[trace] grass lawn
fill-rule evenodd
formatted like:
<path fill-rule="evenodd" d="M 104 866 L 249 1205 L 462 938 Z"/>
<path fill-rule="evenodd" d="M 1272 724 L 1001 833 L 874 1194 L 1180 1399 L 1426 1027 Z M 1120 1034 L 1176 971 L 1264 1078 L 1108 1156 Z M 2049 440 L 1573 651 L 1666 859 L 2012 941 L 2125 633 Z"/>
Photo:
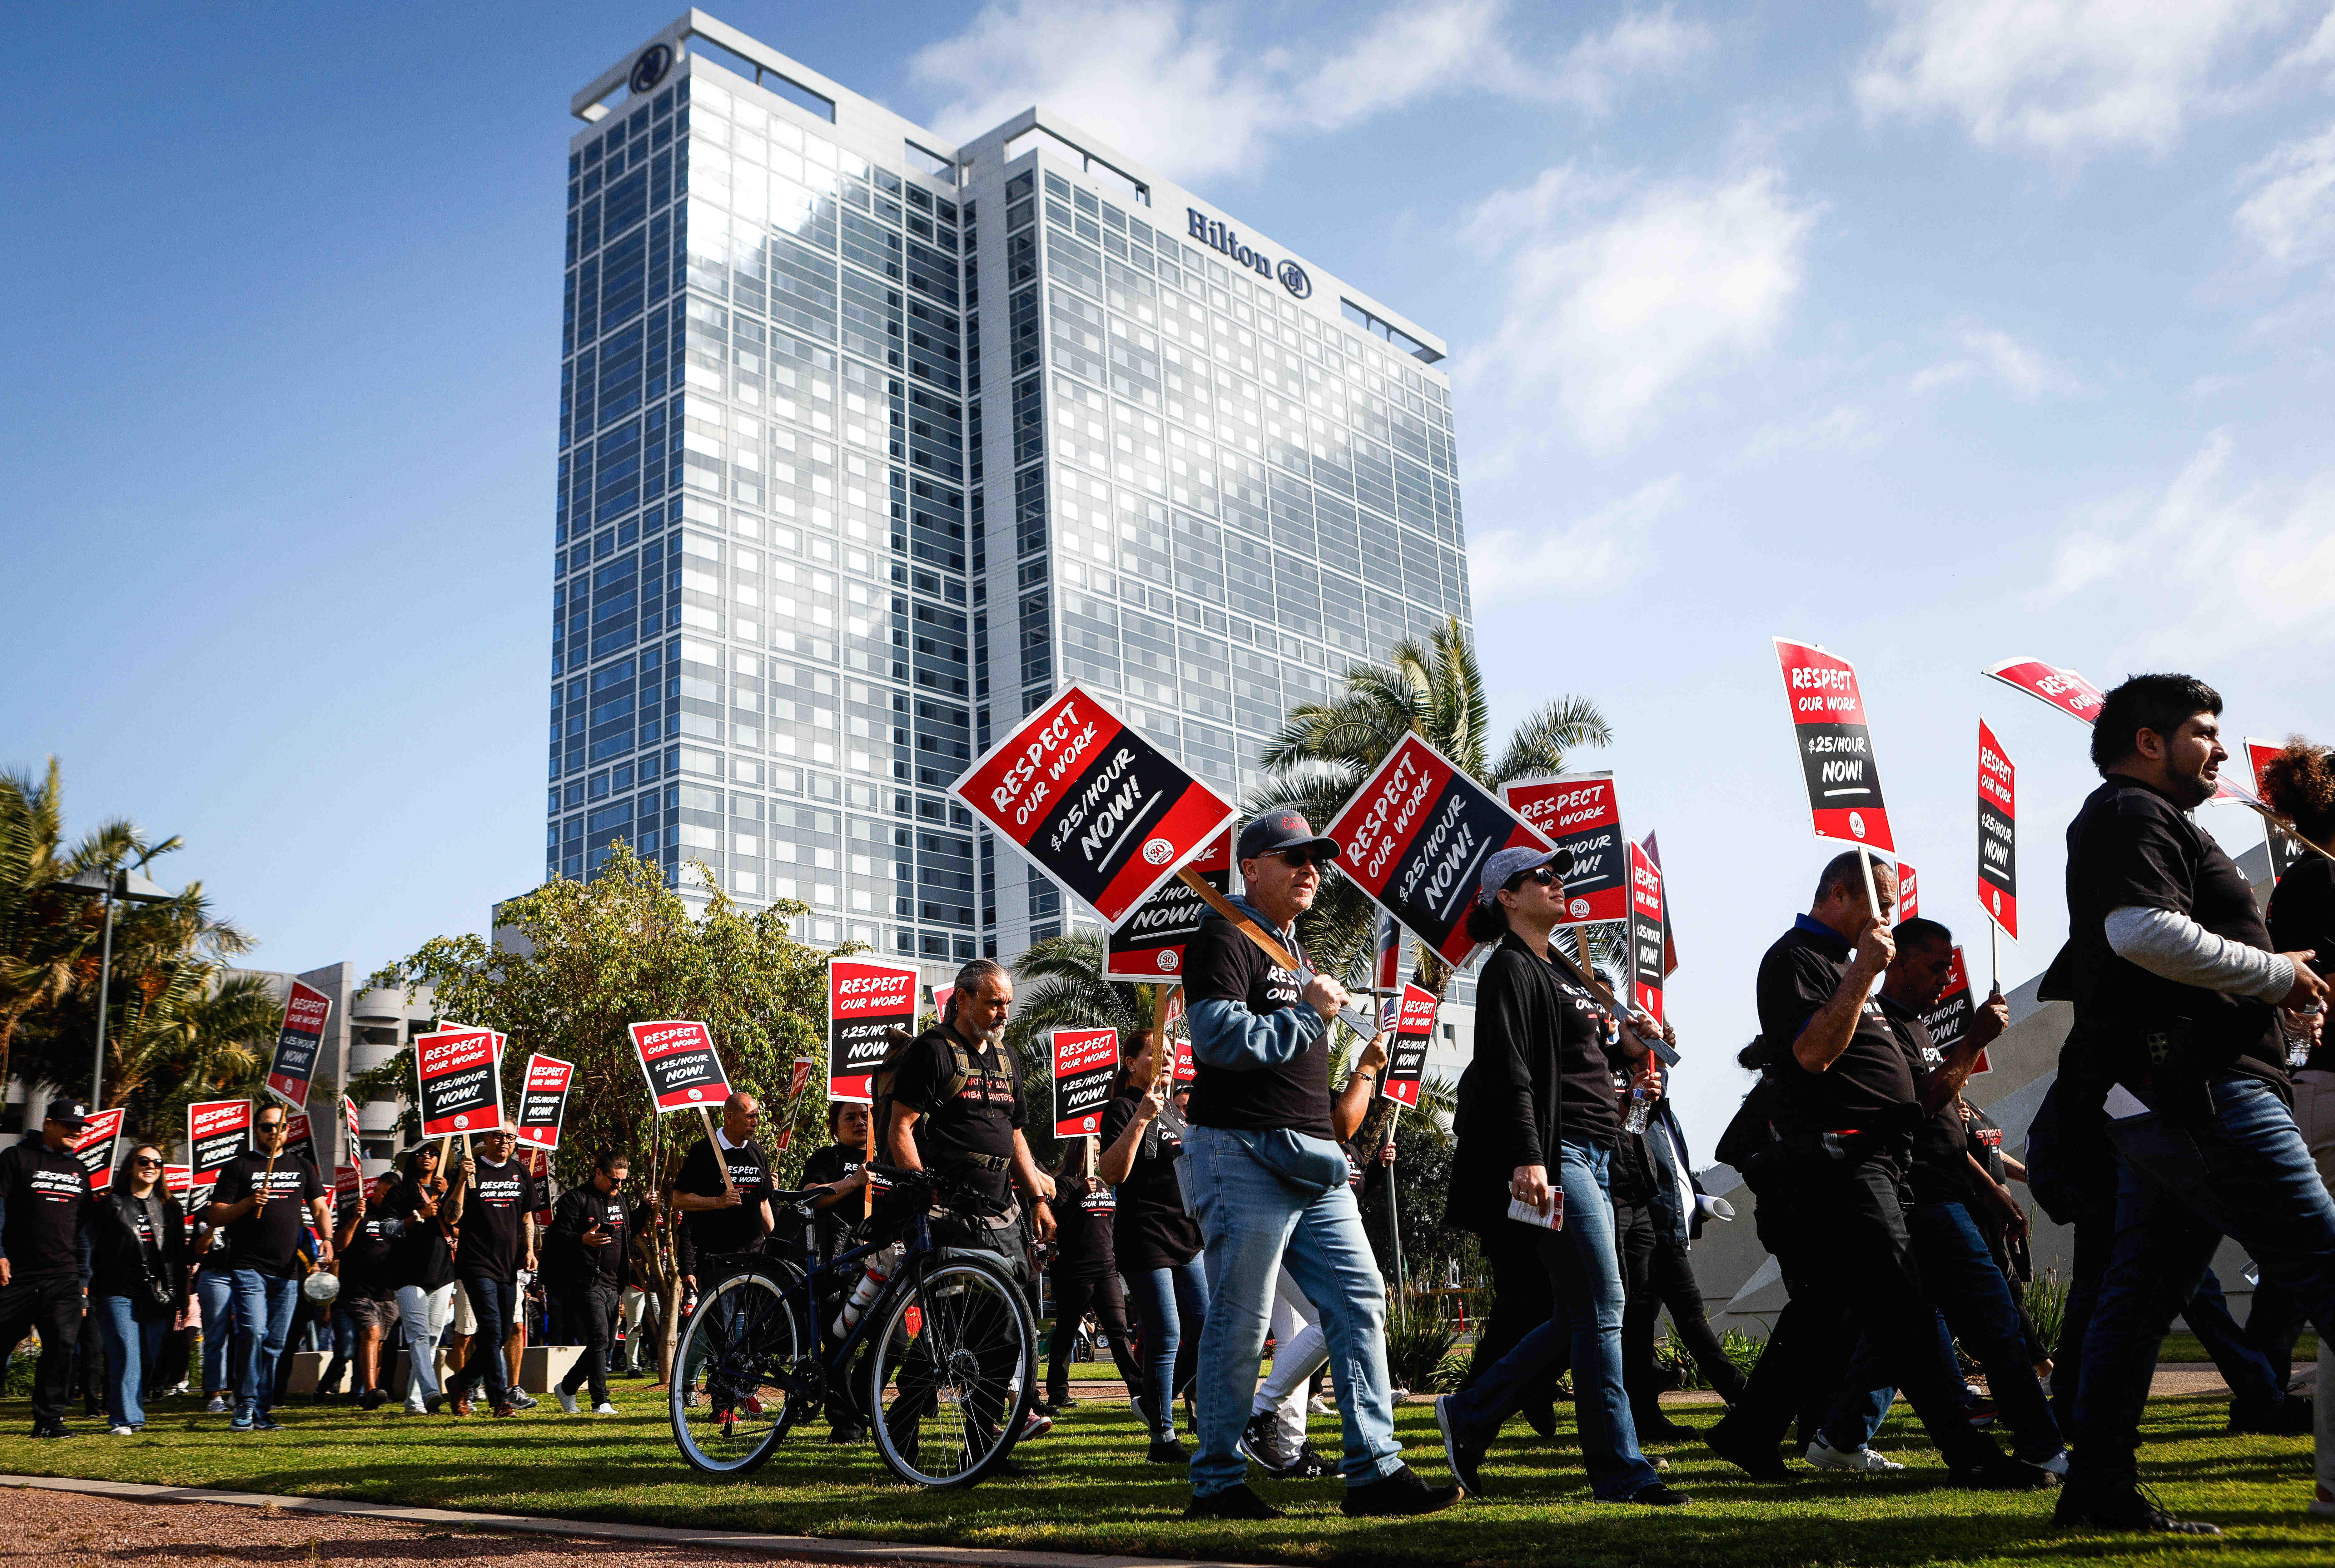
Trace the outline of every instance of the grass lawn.
<path fill-rule="evenodd" d="M 2212 1360 L 2196 1335 L 2184 1331 L 2166 1335 L 2158 1355 L 2160 1362 L 2198 1363 Z M 2317 1355 L 2318 1335 L 2306 1330 L 2297 1343 L 2292 1362 L 2297 1370 L 2310 1367 Z"/>
<path fill-rule="evenodd" d="M 2233 1532 L 2227 1539 L 2168 1547 L 2133 1537 L 2060 1535 L 2047 1526 L 2051 1494 L 1998 1496 L 1927 1488 L 1942 1470 L 1902 1405 L 1880 1444 L 1913 1466 L 1899 1479 L 1823 1476 L 1809 1471 L 1792 1485 L 1752 1483 L 1694 1444 L 1667 1445 L 1671 1482 L 1695 1495 L 1692 1507 L 1660 1513 L 1590 1505 L 1567 1428 L 1551 1449 L 1514 1424 L 1485 1468 L 1495 1495 L 1426 1520 L 1388 1524 L 1346 1522 L 1336 1482 L 1261 1486 L 1291 1516 L 1258 1524 L 1186 1524 L 1178 1515 L 1188 1493 L 1182 1469 L 1145 1465 L 1139 1432 L 1120 1401 L 1099 1401 L 1064 1418 L 1052 1434 L 1016 1451 L 1024 1472 L 958 1495 L 915 1493 L 894 1483 L 868 1447 L 832 1448 L 820 1429 L 786 1446 L 757 1477 L 719 1486 L 698 1481 L 673 1449 L 661 1408 L 639 1384 L 617 1384 L 621 1418 L 562 1418 L 552 1403 L 509 1421 L 409 1417 L 296 1403 L 282 1434 L 229 1435 L 225 1418 L 187 1413 L 188 1400 L 164 1402 L 144 1435 L 120 1439 L 77 1420 L 73 1439 L 34 1443 L 24 1400 L 0 1402 L 0 1470 L 682 1525 L 979 1545 L 1208 1556 L 1264 1562 L 1431 1564 L 1814 1564 L 2016 1563 L 2023 1567 L 2180 1560 L 2250 1567 L 2335 1563 L 2335 1524 L 2305 1517 L 2312 1475 L 2308 1439 L 2224 1436 L 2221 1399 L 2160 1399 L 2152 1405 L 2143 1453 L 2146 1477 L 2176 1511 L 2213 1518 Z M 1424 1474 L 1444 1475 L 1431 1408 L 1410 1403 L 1399 1415 L 1410 1458 Z M 1678 1407 L 1673 1414 L 1700 1429 L 1720 1413 L 1712 1407 Z M 1335 1448 L 1334 1422 L 1316 1419 L 1316 1440 Z"/>

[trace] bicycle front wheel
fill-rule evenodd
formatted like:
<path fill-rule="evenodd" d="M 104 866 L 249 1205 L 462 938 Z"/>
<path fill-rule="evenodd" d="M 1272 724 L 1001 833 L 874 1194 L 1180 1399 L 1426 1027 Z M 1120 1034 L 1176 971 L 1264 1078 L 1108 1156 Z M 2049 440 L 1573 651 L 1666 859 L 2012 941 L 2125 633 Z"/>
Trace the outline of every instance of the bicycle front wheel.
<path fill-rule="evenodd" d="M 889 1302 L 867 1355 L 867 1408 L 874 1440 L 887 1466 L 905 1482 L 931 1488 L 964 1487 L 976 1483 L 1003 1465 L 1018 1437 L 1035 1394 L 1037 1334 L 1025 1299 L 1003 1263 L 960 1256 L 927 1267 Z"/>
<path fill-rule="evenodd" d="M 669 1399 L 669 1418 L 676 1445 L 692 1466 L 708 1474 L 732 1476 L 750 1474 L 768 1460 L 790 1424 L 786 1381 L 799 1354 L 800 1338 L 793 1310 L 777 1282 L 760 1273 L 746 1273 L 723 1281 L 701 1298 L 676 1346 Z"/>

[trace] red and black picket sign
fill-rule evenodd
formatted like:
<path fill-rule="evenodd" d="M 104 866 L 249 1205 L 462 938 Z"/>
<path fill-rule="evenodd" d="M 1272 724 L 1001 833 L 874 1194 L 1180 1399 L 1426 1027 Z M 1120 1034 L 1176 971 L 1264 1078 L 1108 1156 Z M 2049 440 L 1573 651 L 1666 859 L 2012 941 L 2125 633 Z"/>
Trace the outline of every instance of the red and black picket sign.
<path fill-rule="evenodd" d="M 1186 946 L 1209 910 L 1202 897 L 1182 880 L 1172 877 L 1148 895 L 1119 927 L 1109 933 L 1105 973 L 1110 979 L 1173 983 L 1180 979 Z M 1230 894 L 1231 835 L 1228 831 L 1213 839 L 1189 862 L 1189 868 L 1219 894 Z"/>
<path fill-rule="evenodd" d="M 481 1134 L 502 1126 L 499 1076 L 493 1031 L 482 1029 L 442 1030 L 418 1037 L 414 1043 L 417 1075 L 417 1099 L 424 1138 Z"/>
<path fill-rule="evenodd" d="M 1519 820 L 1501 800 L 1416 735 L 1405 735 L 1323 831 L 1339 843 L 1338 868 L 1402 926 L 1455 965 L 1464 963 L 1475 945 L 1464 931 L 1467 908 L 1478 895 L 1480 867 L 1487 857 L 1508 847 L 1552 847 L 1537 831 Z"/>
<path fill-rule="evenodd" d="M 873 1104 L 872 1074 L 891 1047 L 895 1032 L 917 1033 L 920 981 L 916 965 L 855 956 L 829 959 L 828 1099 Z"/>
<path fill-rule="evenodd" d="M 1983 673 L 2030 696 L 2088 726 L 2096 721 L 2106 693 L 2078 673 L 2023 655 L 1987 668 Z"/>
<path fill-rule="evenodd" d="M 1572 851 L 1574 866 L 1565 877 L 1566 899 L 1562 926 L 1605 923 L 1624 920 L 1628 906 L 1628 854 L 1612 773 L 1592 773 L 1503 785 L 1500 791 L 1507 807 L 1555 846 Z"/>
<path fill-rule="evenodd" d="M 72 1143 L 72 1150 L 88 1176 L 91 1191 L 95 1195 L 109 1191 L 113 1175 L 119 1165 L 119 1145 L 125 1111 L 118 1108 L 90 1112 L 82 1131 Z"/>
<path fill-rule="evenodd" d="M 707 1026 L 701 1021 L 674 1020 L 632 1023 L 628 1030 L 657 1112 L 718 1108 L 727 1099 L 732 1089 Z"/>
<path fill-rule="evenodd" d="M 288 995 L 265 1083 L 266 1090 L 295 1111 L 305 1107 L 321 1049 L 321 1043 L 333 1003 L 325 994 L 296 980 Z"/>
<path fill-rule="evenodd" d="M 1856 673 L 1852 663 L 1813 645 L 1778 637 L 1775 640 L 1817 837 L 1891 852 L 1894 842 Z"/>
<path fill-rule="evenodd" d="M 1056 1029 L 1051 1031 L 1055 1137 L 1063 1139 L 1099 1134 L 1102 1109 L 1109 1099 L 1119 1060 L 1117 1030 L 1109 1028 Z"/>
<path fill-rule="evenodd" d="M 280 1156 L 302 1158 L 321 1174 L 330 1164 L 321 1159 L 312 1120 L 305 1110 L 289 1113 Z"/>
<path fill-rule="evenodd" d="M 190 1188 L 205 1196 L 217 1180 L 220 1169 L 252 1148 L 253 1104 L 247 1099 L 194 1102 L 188 1107 Z"/>
<path fill-rule="evenodd" d="M 1977 891 L 1982 909 L 2004 934 L 2015 939 L 2019 936 L 2016 866 L 2016 791 L 2015 767 L 1983 719 L 1979 725 L 1977 818 Z"/>
<path fill-rule="evenodd" d="M 1968 974 L 1964 951 L 1959 944 L 1953 950 L 1952 964 L 1943 992 L 1935 1004 L 1923 1013 L 1922 1018 L 1937 1052 L 1927 1064 L 1933 1067 L 1967 1035 L 1975 1017 L 1975 998 Z"/>
<path fill-rule="evenodd" d="M 1235 810 L 1081 687 L 1072 685 L 1031 713 L 979 759 L 953 789 L 973 811 L 1117 929 L 1149 894 L 1231 824 Z"/>
<path fill-rule="evenodd" d="M 2303 840 L 2278 823 L 2265 809 L 2264 818 L 2267 850 L 2274 886 L 2299 862 L 2312 853 Z M 2248 739 L 2243 743 L 2258 795 L 2265 765 L 2284 749 L 2281 746 Z"/>
<path fill-rule="evenodd" d="M 1895 862 L 1897 893 L 1892 918 L 1894 924 L 1917 917 L 1919 902 L 1919 878 L 1915 866 L 1910 862 L 1902 859 Z"/>
<path fill-rule="evenodd" d="M 1406 983 L 1393 1010 L 1392 1033 L 1388 1047 L 1388 1060 L 1380 1089 L 1382 1097 L 1415 1109 L 1419 1103 L 1426 1058 L 1434 1035 L 1439 1003 L 1435 994 L 1420 986 Z"/>
<path fill-rule="evenodd" d="M 1632 1002 L 1659 1023 L 1664 1020 L 1664 886 L 1661 870 L 1641 845 L 1629 844 L 1630 895 L 1627 926 L 1631 967 Z"/>
<path fill-rule="evenodd" d="M 192 1167 L 185 1165 L 166 1165 L 163 1169 L 163 1181 L 166 1192 L 185 1201 L 191 1195 L 193 1188 Z M 190 1215 L 189 1220 L 190 1227 L 193 1220 Z"/>
<path fill-rule="evenodd" d="M 532 1053 L 527 1064 L 515 1125 L 515 1139 L 519 1145 L 548 1151 L 558 1148 L 575 1071 L 574 1064 L 540 1053 Z"/>

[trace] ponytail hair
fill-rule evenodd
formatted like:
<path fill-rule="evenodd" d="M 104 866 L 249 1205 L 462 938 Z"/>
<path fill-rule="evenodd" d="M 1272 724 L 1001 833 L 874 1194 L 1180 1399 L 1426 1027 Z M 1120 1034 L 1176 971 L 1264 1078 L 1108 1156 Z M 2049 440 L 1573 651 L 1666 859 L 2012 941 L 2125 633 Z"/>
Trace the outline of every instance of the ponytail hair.
<path fill-rule="evenodd" d="M 1473 941 L 1478 943 L 1497 942 L 1509 931 L 1509 924 L 1506 912 L 1497 902 L 1487 904 L 1478 901 L 1470 903 L 1466 918 L 1466 934 Z"/>

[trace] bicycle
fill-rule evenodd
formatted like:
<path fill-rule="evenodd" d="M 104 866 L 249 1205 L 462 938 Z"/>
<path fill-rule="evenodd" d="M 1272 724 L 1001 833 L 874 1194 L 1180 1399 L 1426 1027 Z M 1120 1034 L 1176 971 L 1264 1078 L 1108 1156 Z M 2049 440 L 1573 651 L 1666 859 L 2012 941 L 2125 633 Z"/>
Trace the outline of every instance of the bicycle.
<path fill-rule="evenodd" d="M 1037 1386 L 1037 1331 L 1022 1291 L 997 1253 L 935 1240 L 933 1208 L 961 1221 L 978 1222 L 1003 1212 L 1004 1203 L 945 1174 L 878 1166 L 869 1168 L 908 1215 L 900 1235 L 867 1238 L 822 1262 L 811 1203 L 824 1189 L 774 1194 L 772 1199 L 804 1227 L 803 1263 L 766 1252 L 712 1255 L 704 1261 L 722 1277 L 702 1294 L 676 1348 L 668 1404 L 674 1441 L 693 1467 L 711 1475 L 738 1478 L 761 1468 L 792 1428 L 838 1400 L 865 1420 L 883 1461 L 902 1481 L 936 1490 L 973 1486 L 1005 1463 L 1031 1411 Z M 892 1273 L 857 1320 L 838 1335 L 820 1300 L 827 1286 L 857 1282 L 860 1266 L 896 1244 L 900 1253 Z"/>

